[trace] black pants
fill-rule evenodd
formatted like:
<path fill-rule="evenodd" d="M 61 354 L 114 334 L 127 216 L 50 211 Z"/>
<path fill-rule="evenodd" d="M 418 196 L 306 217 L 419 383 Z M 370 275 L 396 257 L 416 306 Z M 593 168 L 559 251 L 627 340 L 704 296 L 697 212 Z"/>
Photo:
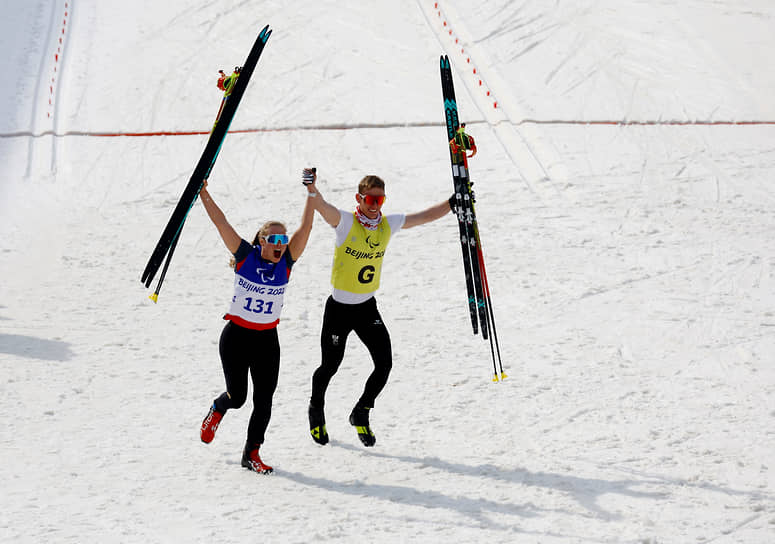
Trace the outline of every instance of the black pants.
<path fill-rule="evenodd" d="M 354 331 L 368 349 L 375 367 L 366 382 L 364 391 L 358 402 L 360 406 L 373 407 L 376 398 L 386 385 L 392 366 L 392 353 L 389 333 L 381 318 L 374 297 L 358 305 L 342 304 L 329 297 L 325 307 L 321 337 L 322 363 L 313 373 L 311 404 L 320 408 L 324 408 L 325 394 L 331 379 L 339 368 L 344 356 L 347 338 L 350 332 Z"/>
<path fill-rule="evenodd" d="M 271 417 L 272 399 L 278 382 L 280 355 L 280 347 L 276 328 L 265 330 L 252 330 L 237 325 L 230 321 L 225 325 L 220 338 L 219 349 L 227 391 L 215 400 L 216 410 L 223 413 L 232 408 L 241 408 L 246 401 L 248 389 L 248 372 L 251 376 L 253 387 L 253 409 L 247 432 L 247 445 L 258 445 L 264 442 L 265 432 Z"/>

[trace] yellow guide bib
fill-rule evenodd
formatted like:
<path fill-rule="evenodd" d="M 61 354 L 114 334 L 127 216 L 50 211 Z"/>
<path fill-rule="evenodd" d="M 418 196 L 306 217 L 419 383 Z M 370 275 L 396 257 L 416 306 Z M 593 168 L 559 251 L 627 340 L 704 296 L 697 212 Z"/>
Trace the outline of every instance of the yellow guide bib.
<path fill-rule="evenodd" d="M 379 287 L 382 262 L 386 248 L 391 236 L 391 228 L 384 215 L 376 230 L 366 229 L 354 216 L 352 226 L 343 243 L 335 249 L 331 280 L 332 285 L 336 289 L 353 293 L 364 294 L 375 292 Z"/>

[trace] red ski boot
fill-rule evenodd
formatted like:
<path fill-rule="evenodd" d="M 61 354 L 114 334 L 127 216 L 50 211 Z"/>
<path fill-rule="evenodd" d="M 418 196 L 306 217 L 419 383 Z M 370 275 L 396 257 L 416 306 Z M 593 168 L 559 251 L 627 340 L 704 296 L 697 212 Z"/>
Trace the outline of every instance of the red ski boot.
<path fill-rule="evenodd" d="M 269 474 L 273 472 L 273 468 L 263 463 L 259 455 L 259 451 L 260 445 L 250 446 L 246 445 L 241 462 L 242 466 L 260 474 Z"/>
<path fill-rule="evenodd" d="M 215 409 L 215 403 L 213 403 L 207 415 L 203 421 L 200 431 L 200 437 L 203 443 L 210 443 L 214 439 L 215 433 L 223 416 L 224 415 Z"/>

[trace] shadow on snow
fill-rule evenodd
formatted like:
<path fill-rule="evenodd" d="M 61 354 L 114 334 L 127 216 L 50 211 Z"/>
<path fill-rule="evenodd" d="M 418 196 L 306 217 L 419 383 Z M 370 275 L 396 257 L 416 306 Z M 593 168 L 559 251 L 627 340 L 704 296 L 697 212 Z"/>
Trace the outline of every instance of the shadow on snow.
<path fill-rule="evenodd" d="M 26 335 L 8 334 L 0 333 L 0 354 L 8 354 L 26 358 L 53 361 L 66 361 L 73 358 L 73 353 L 68 343 L 61 341 L 35 337 Z"/>

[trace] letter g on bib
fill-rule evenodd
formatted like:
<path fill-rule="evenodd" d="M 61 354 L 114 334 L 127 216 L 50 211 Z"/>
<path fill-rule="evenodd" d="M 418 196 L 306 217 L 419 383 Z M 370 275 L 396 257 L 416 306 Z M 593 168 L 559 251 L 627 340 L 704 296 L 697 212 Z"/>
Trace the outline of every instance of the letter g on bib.
<path fill-rule="evenodd" d="M 358 281 L 363 284 L 370 283 L 374 279 L 375 271 L 375 267 L 370 265 L 366 265 L 368 266 L 363 267 L 358 274 Z"/>

